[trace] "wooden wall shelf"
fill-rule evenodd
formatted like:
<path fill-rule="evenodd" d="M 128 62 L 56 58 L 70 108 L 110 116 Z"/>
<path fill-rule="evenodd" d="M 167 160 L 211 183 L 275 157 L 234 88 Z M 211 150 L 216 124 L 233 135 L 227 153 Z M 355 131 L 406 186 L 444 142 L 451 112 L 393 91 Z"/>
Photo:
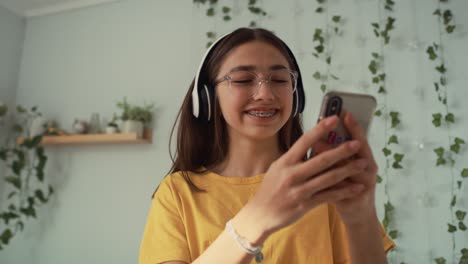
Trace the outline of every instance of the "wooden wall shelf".
<path fill-rule="evenodd" d="M 145 129 L 142 139 L 137 137 L 136 133 L 127 133 L 105 134 L 71 134 L 59 136 L 43 136 L 41 143 L 41 145 L 81 145 L 104 144 L 152 144 L 152 129 Z M 17 143 L 20 143 L 25 139 L 19 138 Z"/>

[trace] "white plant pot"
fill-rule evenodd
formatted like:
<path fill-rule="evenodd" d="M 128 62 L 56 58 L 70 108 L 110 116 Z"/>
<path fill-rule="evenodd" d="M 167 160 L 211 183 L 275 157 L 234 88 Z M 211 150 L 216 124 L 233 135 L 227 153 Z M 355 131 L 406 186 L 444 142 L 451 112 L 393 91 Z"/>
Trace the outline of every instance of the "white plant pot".
<path fill-rule="evenodd" d="M 118 132 L 118 129 L 116 127 L 112 126 L 107 126 L 105 130 L 106 134 L 114 134 Z"/>
<path fill-rule="evenodd" d="M 122 123 L 122 132 L 125 133 L 136 133 L 139 138 L 141 138 L 143 134 L 143 124 L 141 121 L 127 120 Z"/>

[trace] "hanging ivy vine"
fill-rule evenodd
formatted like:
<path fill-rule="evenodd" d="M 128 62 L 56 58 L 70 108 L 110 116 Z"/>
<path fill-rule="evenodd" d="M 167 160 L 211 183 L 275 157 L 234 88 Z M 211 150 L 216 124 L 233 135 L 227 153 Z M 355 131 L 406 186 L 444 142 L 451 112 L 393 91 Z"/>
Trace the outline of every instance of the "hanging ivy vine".
<path fill-rule="evenodd" d="M 402 162 L 404 158 L 404 154 L 400 153 L 395 150 L 399 144 L 399 138 L 396 129 L 401 122 L 400 117 L 400 112 L 390 110 L 387 103 L 387 97 L 388 91 L 386 85 L 385 60 L 384 49 L 389 43 L 391 36 L 391 31 L 394 30 L 396 19 L 391 16 L 395 3 L 391 0 L 379 1 L 379 22 L 370 23 L 375 37 L 380 41 L 380 51 L 370 53 L 372 58 L 368 67 L 372 75 L 372 82 L 377 89 L 379 105 L 374 115 L 382 118 L 384 122 L 385 132 L 385 144 L 382 150 L 386 161 L 382 176 L 378 175 L 378 184 L 383 182 L 386 199 L 384 206 L 384 213 L 383 226 L 392 239 L 397 239 L 399 232 L 396 228 L 393 220 L 395 208 L 391 201 L 391 197 L 388 188 L 391 169 L 398 170 L 403 169 Z M 382 14 L 382 9 L 384 9 L 384 17 Z M 390 124 L 387 123 L 390 119 Z"/>
<path fill-rule="evenodd" d="M 325 28 L 315 28 L 313 39 L 314 49 L 313 56 L 325 62 L 326 64 L 326 69 L 324 72 L 316 71 L 313 75 L 314 79 L 320 82 L 320 89 L 323 93 L 327 91 L 329 84 L 330 79 L 338 80 L 339 79 L 336 75 L 331 72 L 332 62 L 332 56 L 333 48 L 331 47 L 333 43 L 333 39 L 341 35 L 342 33 L 342 17 L 339 15 L 333 15 L 330 20 L 329 15 L 328 0 L 316 0 L 318 4 L 317 8 L 315 10 L 316 13 L 325 15 L 326 25 L 325 23 Z"/>
<path fill-rule="evenodd" d="M 28 219 L 37 217 L 37 211 L 40 206 L 48 202 L 53 192 L 53 188 L 45 180 L 45 175 L 44 171 L 47 161 L 47 157 L 42 146 L 40 144 L 42 136 L 38 136 L 30 137 L 27 132 L 33 119 L 40 115 L 35 106 L 30 110 L 26 109 L 21 106 L 17 106 L 12 129 L 12 137 L 6 140 L 4 144 L 0 146 L 0 163 L 6 167 L 5 182 L 8 184 L 6 190 L 8 193 L 6 201 L 7 208 L 0 212 L 0 219 L 4 221 L 0 225 L 0 250 L 4 249 L 13 237 L 23 230 Z M 7 105 L 0 105 L 0 118 L 5 117 L 8 112 Z M 20 136 L 26 137 L 22 142 L 17 142 L 15 139 Z"/>
<path fill-rule="evenodd" d="M 434 84 L 435 93 L 440 104 L 441 111 L 432 114 L 432 124 L 439 129 L 446 128 L 448 144 L 448 146 L 441 145 L 434 149 L 436 157 L 435 166 L 447 166 L 450 173 L 451 181 L 450 220 L 447 231 L 452 234 L 452 256 L 454 264 L 457 258 L 457 246 L 455 236 L 456 232 L 465 232 L 467 228 L 465 223 L 466 211 L 457 201 L 460 199 L 462 192 L 463 179 L 468 177 L 468 168 L 460 169 L 456 168 L 456 157 L 459 155 L 461 147 L 465 144 L 465 140 L 459 137 L 452 135 L 451 127 L 456 121 L 456 116 L 450 109 L 448 102 L 448 85 L 447 74 L 448 70 L 444 56 L 442 37 L 453 33 L 456 27 L 453 21 L 453 15 L 451 10 L 442 6 L 449 0 L 439 0 L 437 9 L 432 13 L 437 17 L 438 23 L 438 33 L 439 37 L 438 42 L 428 46 L 426 50 L 429 60 L 435 64 L 434 68 L 438 76 L 437 80 Z M 468 248 L 460 249 L 461 255 L 458 263 L 468 263 Z M 445 257 L 438 257 L 433 260 L 438 264 L 442 264 L 446 263 Z"/>
<path fill-rule="evenodd" d="M 193 3 L 200 5 L 208 4 L 206 11 L 206 16 L 209 17 L 215 18 L 218 13 L 221 16 L 223 21 L 228 22 L 232 20 L 232 7 L 227 6 L 225 5 L 220 8 L 218 5 L 218 0 L 193 0 Z M 255 27 L 259 24 L 259 19 L 260 19 L 268 14 L 264 9 L 260 7 L 257 0 L 249 0 L 247 7 L 250 13 L 254 15 L 254 19 L 250 20 L 249 27 Z M 206 32 L 207 42 L 206 47 L 212 46 L 210 45 L 218 38 L 217 33 L 213 30 Z"/>
<path fill-rule="evenodd" d="M 255 18 L 249 22 L 249 27 L 257 27 L 258 23 L 259 25 L 259 20 L 263 17 L 267 15 L 267 12 L 262 8 L 260 6 L 257 0 L 249 0 L 248 4 L 248 8 L 249 12 L 253 14 Z"/>

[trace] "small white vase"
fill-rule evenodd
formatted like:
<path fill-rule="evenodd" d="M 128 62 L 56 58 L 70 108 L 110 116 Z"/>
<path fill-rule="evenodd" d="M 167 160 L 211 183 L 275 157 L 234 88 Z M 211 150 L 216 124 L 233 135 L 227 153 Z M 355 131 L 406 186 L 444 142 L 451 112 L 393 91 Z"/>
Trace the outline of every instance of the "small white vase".
<path fill-rule="evenodd" d="M 143 124 L 141 121 L 127 120 L 122 122 L 122 133 L 136 133 L 139 138 L 141 138 L 143 134 Z"/>

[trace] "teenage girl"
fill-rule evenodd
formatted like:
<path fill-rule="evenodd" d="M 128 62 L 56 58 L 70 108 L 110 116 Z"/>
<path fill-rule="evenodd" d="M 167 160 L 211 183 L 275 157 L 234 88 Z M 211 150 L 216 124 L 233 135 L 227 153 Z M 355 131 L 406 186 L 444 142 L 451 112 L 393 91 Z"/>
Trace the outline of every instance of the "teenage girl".
<path fill-rule="evenodd" d="M 199 264 L 270 263 L 290 264 L 303 263 L 332 263 L 375 264 L 386 263 L 385 255 L 394 245 L 384 231 L 377 217 L 375 199 L 377 165 L 363 131 L 350 113 L 343 121 L 354 139 L 334 148 L 321 141 L 337 124 L 337 117 L 326 118 L 303 134 L 301 119 L 305 101 L 303 83 L 297 63 L 288 46 L 271 32 L 263 29 L 240 28 L 216 41 L 208 50 L 180 109 L 177 124 L 177 148 L 171 172 L 161 183 L 154 195 L 140 249 L 139 264 L 167 263 L 172 264 L 195 263 Z M 307 153 L 313 146 L 315 151 L 310 158 Z"/>

